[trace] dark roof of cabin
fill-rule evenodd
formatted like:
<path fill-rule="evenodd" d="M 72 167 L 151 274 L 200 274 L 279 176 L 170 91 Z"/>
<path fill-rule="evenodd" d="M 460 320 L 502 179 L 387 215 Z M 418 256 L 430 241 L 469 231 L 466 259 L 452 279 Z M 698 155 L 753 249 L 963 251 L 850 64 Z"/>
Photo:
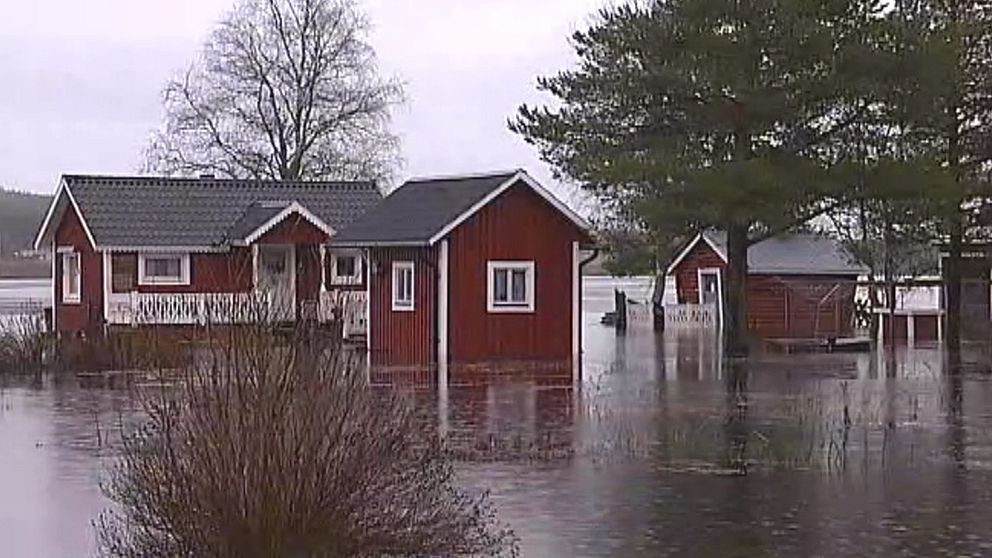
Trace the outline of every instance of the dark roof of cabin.
<path fill-rule="evenodd" d="M 860 263 L 836 240 L 823 235 L 809 234 L 784 234 L 766 239 L 751 246 L 748 250 L 748 273 L 761 274 L 798 275 L 861 275 L 869 272 L 868 268 Z M 709 241 L 713 243 L 725 260 L 726 253 L 726 234 L 722 232 L 710 232 L 703 233 Z"/>
<path fill-rule="evenodd" d="M 334 238 L 334 242 L 340 244 L 425 244 L 445 227 L 516 175 L 520 171 L 512 171 L 486 175 L 432 179 L 420 179 L 408 181 L 389 195 L 377 206 L 343 230 Z"/>
<path fill-rule="evenodd" d="M 236 179 L 87 176 L 70 175 L 63 177 L 98 246 L 205 247 L 241 239 L 293 202 L 297 202 L 335 230 L 341 230 L 380 201 L 383 197 L 373 182 L 327 182 L 240 180 Z"/>

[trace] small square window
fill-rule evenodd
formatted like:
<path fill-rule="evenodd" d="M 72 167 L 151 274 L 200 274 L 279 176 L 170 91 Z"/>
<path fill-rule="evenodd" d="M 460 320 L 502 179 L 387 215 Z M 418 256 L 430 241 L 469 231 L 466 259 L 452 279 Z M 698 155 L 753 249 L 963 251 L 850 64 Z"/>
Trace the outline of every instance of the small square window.
<path fill-rule="evenodd" d="M 534 262 L 530 261 L 517 262 L 503 261 L 490 261 L 488 265 L 488 312 L 493 313 L 525 313 L 534 311 Z"/>
<path fill-rule="evenodd" d="M 405 311 L 410 312 L 414 311 L 414 295 L 415 291 L 414 282 L 414 263 L 407 261 L 393 262 L 392 269 L 392 307 L 393 311 Z"/>
<path fill-rule="evenodd" d="M 189 256 L 182 254 L 140 254 L 139 259 L 139 284 L 146 285 L 189 285 Z"/>

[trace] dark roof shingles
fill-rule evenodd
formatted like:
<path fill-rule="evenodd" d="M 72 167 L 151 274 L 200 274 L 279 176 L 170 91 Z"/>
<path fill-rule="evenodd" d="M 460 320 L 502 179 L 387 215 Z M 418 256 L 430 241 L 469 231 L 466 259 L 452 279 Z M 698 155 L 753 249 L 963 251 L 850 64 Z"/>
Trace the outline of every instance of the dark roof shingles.
<path fill-rule="evenodd" d="M 333 241 L 339 244 L 425 244 L 446 226 L 498 188 L 517 175 L 517 171 L 482 176 L 409 181 L 390 194 L 377 206 L 343 230 Z"/>
<path fill-rule="evenodd" d="M 857 275 L 868 273 L 868 269 L 854 258 L 838 241 L 822 235 L 810 234 L 786 234 L 766 239 L 751 246 L 748 250 L 748 273 L 765 274 L 798 275 Z M 709 231 L 704 235 L 726 255 L 726 233 Z"/>
<path fill-rule="evenodd" d="M 81 210 L 97 244 L 103 246 L 152 246 L 203 247 L 215 246 L 234 240 L 232 236 L 267 214 L 274 215 L 271 209 L 257 204 L 269 200 L 297 201 L 338 232 L 383 199 L 373 182 L 284 182 L 201 178 L 116 177 L 71 175 L 63 177 Z"/>

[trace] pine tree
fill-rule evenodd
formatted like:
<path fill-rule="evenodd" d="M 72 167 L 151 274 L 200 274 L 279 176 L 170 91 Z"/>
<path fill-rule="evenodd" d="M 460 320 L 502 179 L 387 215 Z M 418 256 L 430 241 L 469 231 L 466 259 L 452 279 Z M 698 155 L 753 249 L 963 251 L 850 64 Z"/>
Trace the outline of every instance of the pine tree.
<path fill-rule="evenodd" d="M 898 0 L 888 18 L 894 28 L 903 30 L 903 53 L 913 64 L 908 133 L 916 149 L 928 156 L 934 165 L 940 166 L 945 176 L 929 189 L 927 197 L 937 205 L 941 240 L 946 241 L 948 256 L 944 270 L 946 297 L 946 344 L 953 356 L 959 353 L 961 341 L 962 252 L 975 228 L 976 217 L 981 214 L 989 196 L 989 174 L 992 167 L 992 2 L 984 0 Z"/>
<path fill-rule="evenodd" d="M 572 37 L 580 62 L 575 69 L 539 79 L 539 87 L 560 101 L 551 107 L 523 106 L 509 126 L 535 145 L 561 176 L 577 181 L 598 197 L 605 212 L 630 212 L 645 228 L 678 229 L 687 233 L 713 227 L 727 231 L 726 316 L 724 327 L 727 355 L 746 354 L 746 306 L 747 246 L 811 218 L 843 196 L 844 163 L 835 157 L 839 134 L 864 116 L 863 108 L 850 102 L 865 73 L 864 29 L 878 19 L 882 2 L 868 0 L 657 0 L 647 3 L 603 9 L 593 27 Z"/>

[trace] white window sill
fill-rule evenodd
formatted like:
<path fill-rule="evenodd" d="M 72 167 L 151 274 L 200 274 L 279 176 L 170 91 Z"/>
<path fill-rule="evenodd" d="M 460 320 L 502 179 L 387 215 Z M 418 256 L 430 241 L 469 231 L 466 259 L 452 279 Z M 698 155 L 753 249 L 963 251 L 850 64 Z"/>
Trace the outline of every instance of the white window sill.
<path fill-rule="evenodd" d="M 179 279 L 172 280 L 166 279 L 141 279 L 137 285 L 142 286 L 190 286 L 190 282 Z"/>
<path fill-rule="evenodd" d="M 488 313 L 495 314 L 532 314 L 536 311 L 532 305 L 508 306 L 503 306 L 490 304 L 488 308 Z"/>
<path fill-rule="evenodd" d="M 62 299 L 62 305 L 81 305 L 81 297 L 67 297 Z"/>
<path fill-rule="evenodd" d="M 412 306 L 398 306 L 394 304 L 392 307 L 392 312 L 402 312 L 411 313 L 415 311 L 415 308 Z"/>
<path fill-rule="evenodd" d="M 361 284 L 361 279 L 357 277 L 332 277 L 329 282 L 330 285 L 335 286 L 355 286 Z"/>

